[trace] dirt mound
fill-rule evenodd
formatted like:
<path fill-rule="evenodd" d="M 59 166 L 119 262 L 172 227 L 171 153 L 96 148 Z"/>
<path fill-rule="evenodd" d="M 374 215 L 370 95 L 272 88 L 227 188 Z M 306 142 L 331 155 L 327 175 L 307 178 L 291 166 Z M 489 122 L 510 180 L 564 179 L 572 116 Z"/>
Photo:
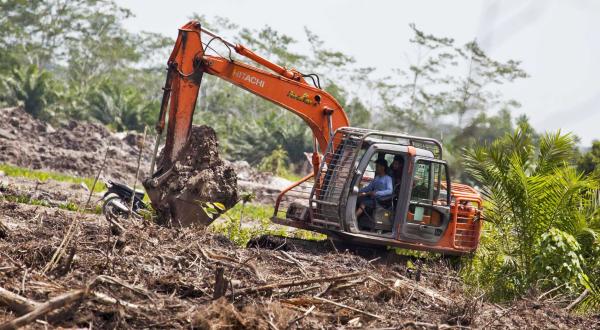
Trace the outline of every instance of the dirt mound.
<path fill-rule="evenodd" d="M 164 172 L 152 179 L 143 183 L 155 209 L 159 215 L 160 222 L 182 226 L 199 225 L 208 226 L 213 220 L 214 216 L 209 216 L 203 209 L 203 203 L 209 202 L 223 204 L 227 210 L 237 202 L 237 177 L 233 168 L 227 164 L 219 157 L 217 136 L 214 130 L 207 126 L 193 126 L 188 140 L 171 169 L 160 169 Z"/>
<path fill-rule="evenodd" d="M 32 117 L 20 107 L 0 109 L 0 162 L 35 169 L 40 169 L 64 173 L 77 176 L 91 177 L 95 176 L 100 168 L 106 149 L 110 147 L 103 176 L 130 184 L 134 181 L 138 154 L 139 150 L 137 144 L 140 138 L 138 134 L 131 133 L 119 135 L 110 132 L 105 126 L 98 124 L 74 121 L 62 123 L 56 128 Z M 144 164 L 148 164 L 151 156 L 151 150 L 148 139 L 143 157 Z M 148 166 L 142 166 L 140 178 L 144 176 Z"/>
<path fill-rule="evenodd" d="M 135 132 L 117 133 L 110 132 L 104 125 L 74 121 L 65 122 L 56 128 L 29 115 L 21 107 L 0 109 L 0 163 L 6 163 L 18 166 L 53 171 L 83 177 L 94 177 L 100 168 L 106 147 L 110 146 L 106 166 L 102 177 L 127 184 L 132 185 L 135 175 L 141 135 Z M 244 161 L 229 162 L 225 161 L 226 167 L 232 167 L 238 176 L 240 189 L 246 191 L 255 193 L 257 202 L 270 204 L 274 202 L 281 189 L 288 186 L 291 182 L 257 170 Z M 152 146 L 152 138 L 148 137 L 143 151 L 140 172 L 140 180 L 147 177 L 151 158 Z"/>
<path fill-rule="evenodd" d="M 555 304 L 532 299 L 519 301 L 507 306 L 492 304 L 481 295 L 471 296 L 464 291 L 464 287 L 454 268 L 443 261 L 422 261 L 411 259 L 420 274 L 417 281 L 414 267 L 402 262 L 361 257 L 341 250 L 327 253 L 310 253 L 307 247 L 296 250 L 291 246 L 287 251 L 238 248 L 223 237 L 198 228 L 169 228 L 148 224 L 126 223 L 126 230 L 119 236 L 111 236 L 107 222 L 98 216 L 0 201 L 0 222 L 6 224 L 8 235 L 0 240 L 0 288 L 24 297 L 30 304 L 9 307 L 0 298 L 0 324 L 13 319 L 37 305 L 65 293 L 73 293 L 82 288 L 90 288 L 84 296 L 41 318 L 41 324 L 31 323 L 36 328 L 43 328 L 46 322 L 54 327 L 135 328 L 266 329 L 270 328 L 289 329 L 375 328 L 414 329 L 484 328 L 489 329 L 525 328 L 586 329 L 598 328 L 598 319 L 570 315 Z M 67 258 L 54 270 L 44 273 L 43 269 L 59 246 L 67 228 L 75 218 L 81 219 L 79 235 Z M 223 281 L 218 280 L 219 269 L 223 269 Z"/>

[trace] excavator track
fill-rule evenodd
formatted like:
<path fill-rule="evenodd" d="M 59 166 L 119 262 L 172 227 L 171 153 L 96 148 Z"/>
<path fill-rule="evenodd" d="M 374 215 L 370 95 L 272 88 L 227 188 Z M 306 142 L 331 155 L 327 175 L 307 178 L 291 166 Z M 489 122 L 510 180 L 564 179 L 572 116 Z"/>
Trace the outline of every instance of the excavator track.
<path fill-rule="evenodd" d="M 245 247 L 250 248 L 258 248 L 290 252 L 298 252 L 317 255 L 331 253 L 349 253 L 360 256 L 371 262 L 377 263 L 396 264 L 404 264 L 408 261 L 419 264 L 427 263 L 438 258 L 431 258 L 421 257 L 414 255 L 406 255 L 400 254 L 395 251 L 384 246 L 364 245 L 351 244 L 329 238 L 322 240 L 312 240 L 274 235 L 261 235 L 250 240 Z M 445 260 L 458 266 L 460 263 L 460 257 L 440 256 Z"/>

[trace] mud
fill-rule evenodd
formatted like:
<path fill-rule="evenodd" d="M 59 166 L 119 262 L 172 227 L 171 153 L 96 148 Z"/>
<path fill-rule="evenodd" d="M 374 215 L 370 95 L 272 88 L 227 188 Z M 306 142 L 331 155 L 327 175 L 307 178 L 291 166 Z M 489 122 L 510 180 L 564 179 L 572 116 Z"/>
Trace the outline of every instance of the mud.
<path fill-rule="evenodd" d="M 195 225 L 206 226 L 210 224 L 216 216 L 205 211 L 206 203 L 219 203 L 225 206 L 223 211 L 234 206 L 238 199 L 237 186 L 237 177 L 234 169 L 219 157 L 217 136 L 214 130 L 207 126 L 192 126 L 189 139 L 171 168 L 161 168 L 159 176 L 144 182 L 144 186 L 159 216 L 159 223 L 180 226 L 190 226 Z"/>

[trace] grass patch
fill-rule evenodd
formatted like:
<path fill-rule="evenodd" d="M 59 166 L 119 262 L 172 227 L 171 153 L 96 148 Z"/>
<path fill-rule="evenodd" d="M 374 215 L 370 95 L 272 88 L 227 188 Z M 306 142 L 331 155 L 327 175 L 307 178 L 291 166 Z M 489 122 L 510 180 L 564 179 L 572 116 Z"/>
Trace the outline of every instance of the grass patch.
<path fill-rule="evenodd" d="M 280 175 L 279 176 L 290 181 L 295 182 L 299 181 L 307 175 L 299 175 L 290 171 L 285 171 L 284 173 L 280 173 Z"/>
<path fill-rule="evenodd" d="M 63 203 L 49 203 L 48 201 L 44 200 L 35 199 L 28 196 L 22 195 L 4 195 L 3 199 L 10 202 L 48 207 L 52 207 L 70 211 L 79 211 L 79 205 L 75 203 L 70 201 Z M 84 210 L 84 213 L 101 214 L 102 212 L 102 206 L 96 206 L 92 209 Z"/>
<path fill-rule="evenodd" d="M 93 187 L 94 178 L 89 178 L 66 175 L 61 173 L 30 169 L 6 164 L 0 164 L 0 171 L 4 172 L 7 176 L 16 177 L 29 178 L 27 179 L 38 180 L 44 182 L 50 179 L 52 180 L 77 184 L 84 183 L 89 188 Z M 105 183 L 98 181 L 94 190 L 96 192 L 100 192 L 106 189 Z"/>
<path fill-rule="evenodd" d="M 270 206 L 248 203 L 245 205 L 239 203 L 234 207 L 223 214 L 220 219 L 211 224 L 209 228 L 216 233 L 220 233 L 228 237 L 238 246 L 246 246 L 247 242 L 252 238 L 264 235 L 268 235 L 297 238 L 308 240 L 322 240 L 326 239 L 326 235 L 299 229 L 291 229 L 288 227 L 272 223 L 270 220 L 274 212 L 274 208 Z"/>

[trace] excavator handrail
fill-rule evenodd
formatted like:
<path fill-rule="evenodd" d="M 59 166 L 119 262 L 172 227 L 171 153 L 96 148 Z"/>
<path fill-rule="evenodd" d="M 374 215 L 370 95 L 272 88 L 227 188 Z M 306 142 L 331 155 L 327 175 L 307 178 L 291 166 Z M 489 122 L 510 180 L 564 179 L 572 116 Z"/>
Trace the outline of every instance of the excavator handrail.
<path fill-rule="evenodd" d="M 308 175 L 296 182 L 295 182 L 284 189 L 280 192 L 276 200 L 274 208 L 274 217 L 276 217 L 278 212 L 279 206 L 284 195 L 290 191 L 295 188 L 314 177 L 314 173 L 313 173 L 308 174 Z"/>
<path fill-rule="evenodd" d="M 334 132 L 334 136 L 337 131 L 346 130 L 351 130 L 354 132 L 358 132 L 362 131 L 366 133 L 360 138 L 364 141 L 367 137 L 375 135 L 385 137 L 390 137 L 409 140 L 411 144 L 399 144 L 402 145 L 413 146 L 414 142 L 427 143 L 433 144 L 438 150 L 438 159 L 442 159 L 443 153 L 443 147 L 441 143 L 436 139 L 432 138 L 415 136 L 402 133 L 397 133 L 378 130 L 367 129 L 351 127 L 340 127 Z"/>

